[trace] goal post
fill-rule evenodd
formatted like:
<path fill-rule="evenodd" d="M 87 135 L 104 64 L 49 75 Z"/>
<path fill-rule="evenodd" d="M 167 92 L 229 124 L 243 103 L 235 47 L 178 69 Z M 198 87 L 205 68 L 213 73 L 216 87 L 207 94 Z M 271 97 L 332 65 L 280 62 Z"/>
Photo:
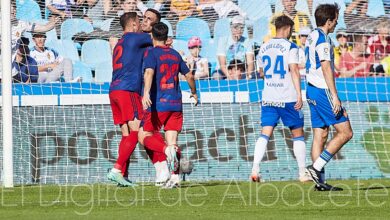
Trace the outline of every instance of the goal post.
<path fill-rule="evenodd" d="M 2 91 L 2 104 L 1 108 L 2 112 L 2 134 L 3 140 L 2 144 L 3 152 L 3 162 L 2 171 L 3 183 L 2 181 L 4 187 L 13 187 L 13 142 L 13 130 L 12 100 L 12 84 L 11 63 L 12 65 L 11 46 L 11 1 L 7 0 L 1 0 L 1 18 L 2 16 L 1 25 L 1 45 L 2 67 L 2 77 L 1 81 Z"/>

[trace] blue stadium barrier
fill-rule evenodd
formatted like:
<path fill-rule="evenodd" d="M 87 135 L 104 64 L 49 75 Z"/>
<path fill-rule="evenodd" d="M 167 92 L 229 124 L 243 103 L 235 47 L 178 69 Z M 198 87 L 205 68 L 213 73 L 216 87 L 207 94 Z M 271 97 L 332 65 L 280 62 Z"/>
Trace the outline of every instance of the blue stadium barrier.
<path fill-rule="evenodd" d="M 336 79 L 336 85 L 341 101 L 360 102 L 390 102 L 390 77 L 376 78 L 344 78 Z M 26 84 L 13 84 L 13 95 L 19 96 L 24 95 L 67 95 L 71 94 L 75 95 L 82 94 L 108 94 L 109 83 L 100 84 L 88 83 L 52 83 L 48 84 Z M 198 92 L 249 92 L 249 102 L 260 102 L 261 92 L 263 88 L 263 80 L 200 80 L 195 82 L 197 83 Z M 187 83 L 183 81 L 180 85 L 183 91 L 190 91 Z M 303 90 L 305 90 L 306 86 L 303 82 L 302 85 Z"/>

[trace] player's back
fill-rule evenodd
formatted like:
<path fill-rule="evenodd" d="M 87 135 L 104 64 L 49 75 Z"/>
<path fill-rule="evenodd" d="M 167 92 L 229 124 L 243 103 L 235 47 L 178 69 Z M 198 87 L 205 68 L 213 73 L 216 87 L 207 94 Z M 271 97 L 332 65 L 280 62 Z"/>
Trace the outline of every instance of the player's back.
<path fill-rule="evenodd" d="M 110 87 L 110 91 L 117 90 L 123 90 L 141 93 L 142 83 L 142 66 L 143 56 L 144 52 L 147 47 L 152 46 L 152 42 L 151 38 L 149 34 L 141 33 L 132 33 L 128 32 L 130 33 L 125 33 L 115 46 L 113 53 L 113 72 L 112 81 Z"/>
<path fill-rule="evenodd" d="M 298 64 L 299 62 L 298 48 L 297 45 L 291 42 L 286 39 L 280 38 L 273 38 L 268 42 L 262 45 L 259 52 L 259 61 L 260 65 L 263 69 L 264 75 L 264 89 L 262 95 L 262 101 L 286 103 L 289 102 L 293 102 L 297 101 L 297 94 L 293 84 L 292 78 L 291 74 L 289 70 L 289 64 Z"/>
<path fill-rule="evenodd" d="M 158 46 L 153 48 L 148 49 L 145 53 L 144 64 L 144 68 L 153 68 L 155 72 L 154 78 L 151 89 L 151 95 L 152 107 L 151 111 L 157 111 L 161 112 L 166 111 L 182 111 L 182 96 L 179 81 L 178 73 L 187 74 L 189 71 L 188 67 L 182 59 L 181 55 L 175 50 L 171 48 L 167 47 Z"/>
<path fill-rule="evenodd" d="M 334 55 L 333 46 L 330 37 L 325 34 L 321 29 L 317 28 L 311 32 L 308 37 L 305 46 L 306 66 L 306 70 L 307 74 L 306 78 L 309 83 L 319 88 L 328 88 L 323 74 L 321 66 L 321 62 L 324 60 L 330 61 L 332 69 L 334 70 Z"/>

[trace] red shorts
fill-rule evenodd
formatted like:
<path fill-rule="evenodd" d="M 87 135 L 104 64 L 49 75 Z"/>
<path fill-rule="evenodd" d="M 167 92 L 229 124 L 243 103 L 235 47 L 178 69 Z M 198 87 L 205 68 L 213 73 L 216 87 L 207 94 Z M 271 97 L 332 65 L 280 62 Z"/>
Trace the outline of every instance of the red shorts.
<path fill-rule="evenodd" d="M 145 131 L 153 132 L 158 131 L 164 126 L 164 131 L 170 130 L 179 131 L 179 133 L 182 129 L 183 121 L 183 116 L 182 112 L 158 112 L 155 111 L 151 112 L 145 112 L 141 125 Z"/>
<path fill-rule="evenodd" d="M 120 124 L 125 124 L 129 121 L 133 121 L 135 118 L 139 119 L 143 119 L 143 110 L 141 97 L 138 93 L 127 91 L 121 90 L 117 90 L 109 93 L 110 102 L 113 115 L 114 123 L 115 125 Z"/>

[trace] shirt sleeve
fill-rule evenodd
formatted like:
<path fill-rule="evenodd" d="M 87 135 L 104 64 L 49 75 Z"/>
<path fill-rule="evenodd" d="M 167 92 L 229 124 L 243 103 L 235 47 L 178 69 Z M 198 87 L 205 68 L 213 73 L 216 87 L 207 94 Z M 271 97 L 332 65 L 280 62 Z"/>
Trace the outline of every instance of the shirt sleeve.
<path fill-rule="evenodd" d="M 143 62 L 143 69 L 144 71 L 149 68 L 153 69 L 157 69 L 156 68 L 157 63 L 155 57 L 152 52 L 152 49 L 148 49 L 146 50 L 145 50 Z"/>
<path fill-rule="evenodd" d="M 153 46 L 153 43 L 151 38 L 149 34 L 142 34 L 139 39 L 139 44 L 140 42 L 141 47 L 146 47 Z"/>
<path fill-rule="evenodd" d="M 320 61 L 331 61 L 331 46 L 329 42 L 327 40 L 326 42 L 326 37 L 322 34 L 320 34 L 317 42 L 316 45 L 315 51 L 317 52 L 318 56 Z"/>
<path fill-rule="evenodd" d="M 180 67 L 180 72 L 183 76 L 184 75 L 190 72 L 190 70 L 186 64 L 181 57 L 182 56 L 178 56 L 180 57 L 180 65 L 179 63 Z"/>
<path fill-rule="evenodd" d="M 291 45 L 288 56 L 288 64 L 299 64 L 299 50 L 296 44 L 292 43 L 291 44 Z"/>

